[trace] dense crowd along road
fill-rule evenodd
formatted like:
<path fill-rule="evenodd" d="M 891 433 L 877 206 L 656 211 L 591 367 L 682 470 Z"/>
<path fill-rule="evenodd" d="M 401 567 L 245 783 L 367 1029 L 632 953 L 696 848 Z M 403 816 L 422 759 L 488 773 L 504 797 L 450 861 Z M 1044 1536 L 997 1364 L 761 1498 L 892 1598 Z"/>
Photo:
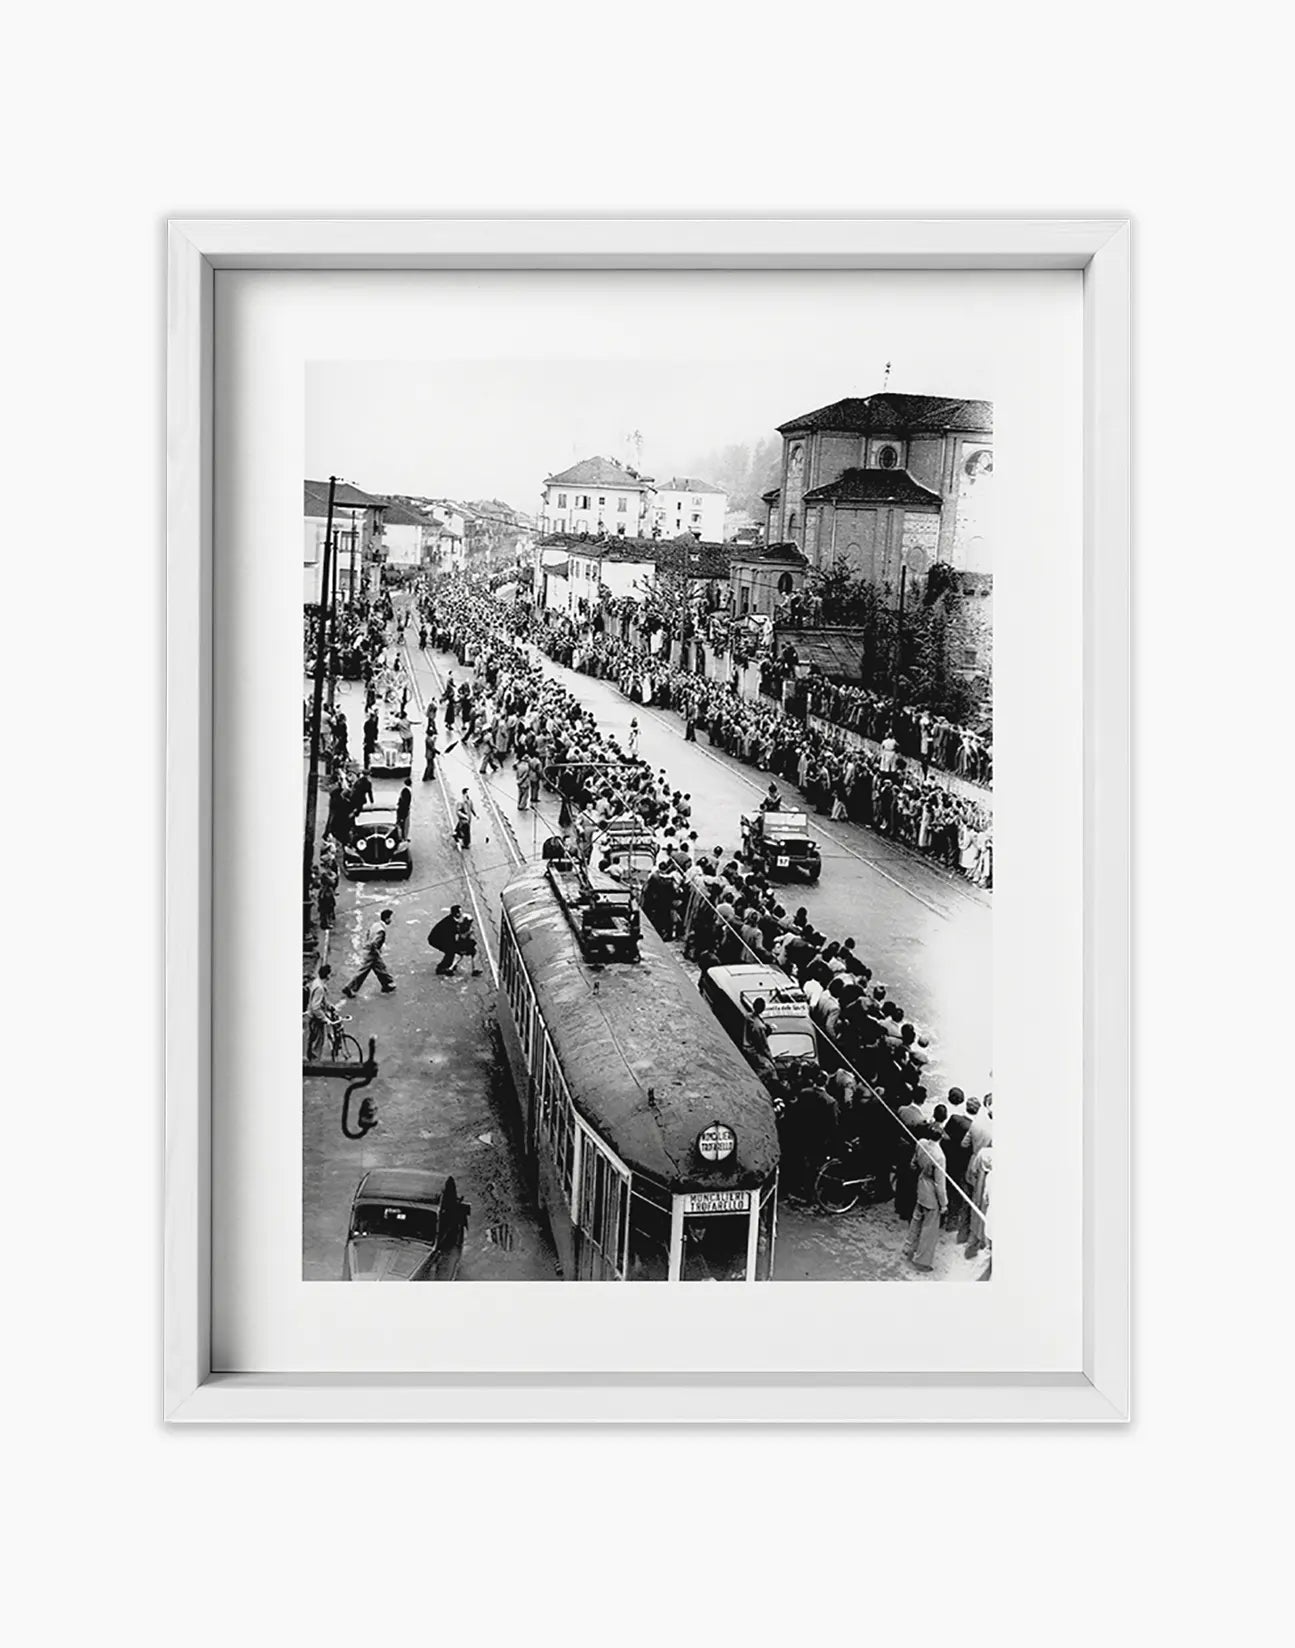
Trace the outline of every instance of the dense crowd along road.
<path fill-rule="evenodd" d="M 389 737 L 424 781 L 436 773 L 438 759 L 455 750 L 456 840 L 466 866 L 474 859 L 474 791 L 489 813 L 515 799 L 516 819 L 543 819 L 528 856 L 547 856 L 552 846 L 584 856 L 609 821 L 631 814 L 649 830 L 649 854 L 639 886 L 643 916 L 710 981 L 737 965 L 776 967 L 800 998 L 816 1055 L 796 1062 L 770 1057 L 762 1010 L 746 1011 L 739 1044 L 776 1102 L 783 1192 L 808 1207 L 835 1208 L 891 1200 L 901 1220 L 915 1224 L 911 1263 L 927 1269 L 934 1239 L 962 1243 L 973 1257 L 985 1243 L 992 1158 L 992 1096 L 966 1098 L 955 1085 L 937 1102 L 926 1081 L 935 1051 L 930 1033 L 874 975 L 863 945 L 823 933 L 791 893 L 771 883 L 748 835 L 730 852 L 700 839 L 691 797 L 640 753 L 638 719 L 617 739 L 542 659 L 565 651 L 570 634 L 541 623 L 525 604 L 498 598 L 470 579 L 442 580 L 421 593 L 415 615 L 403 603 L 379 605 L 352 631 L 366 694 L 362 759 L 351 759 L 345 716 L 332 716 L 327 743 L 333 766 L 327 834 L 346 845 L 373 806 L 372 772 L 386 760 Z M 711 743 L 725 749 L 723 697 L 707 682 L 696 697 L 681 690 L 684 740 L 695 740 L 700 725 Z M 672 699 L 672 682 L 663 677 L 644 682 L 641 656 L 616 675 L 602 675 L 634 704 Z M 386 917 L 371 909 L 352 989 L 372 972 L 382 986 Z M 472 943 L 471 924 L 461 913 L 438 924 L 444 964 L 457 948 L 457 933 Z M 335 902 L 335 856 L 325 852 L 318 884 L 321 920 Z M 577 635 L 570 657 L 608 664 L 613 643 Z M 437 683 L 424 707 L 422 687 L 409 704 L 415 656 L 427 661 Z M 409 834 L 409 781 L 393 807 L 397 838 Z M 412 749 L 418 713 L 425 715 L 420 761 Z M 774 778 L 767 803 L 791 807 Z M 429 665 L 434 650 L 453 655 L 456 665 Z M 761 754 L 740 743 L 731 753 Z"/>

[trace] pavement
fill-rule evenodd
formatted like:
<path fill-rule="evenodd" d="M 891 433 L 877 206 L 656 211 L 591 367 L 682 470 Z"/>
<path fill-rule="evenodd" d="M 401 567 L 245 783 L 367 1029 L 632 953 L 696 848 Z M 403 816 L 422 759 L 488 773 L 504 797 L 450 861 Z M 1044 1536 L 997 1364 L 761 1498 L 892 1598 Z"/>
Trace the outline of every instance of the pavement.
<path fill-rule="evenodd" d="M 414 1166 L 451 1174 L 472 1209 L 460 1274 L 463 1280 L 557 1280 L 558 1270 L 548 1231 L 518 1172 L 512 1089 L 494 1031 L 494 982 L 487 959 L 481 956 L 482 977 L 472 978 L 462 957 L 455 975 L 438 978 L 433 971 L 441 955 L 427 946 L 427 933 L 452 902 L 472 909 L 464 856 L 452 843 L 450 817 L 441 785 L 421 783 L 422 724 L 416 725 L 411 838 L 414 866 L 409 882 L 341 882 L 329 958 L 333 967 L 332 995 L 363 1047 L 374 1036 L 380 1075 L 366 1092 L 375 1102 L 380 1125 L 358 1142 L 345 1139 L 339 1124 L 344 1083 L 328 1078 L 303 1082 L 303 1279 L 340 1279 L 350 1201 L 363 1173 L 375 1166 Z M 362 935 L 378 911 L 388 905 L 395 910 L 384 954 L 398 990 L 384 996 L 371 976 L 354 1000 L 339 999 L 342 986 L 359 966 Z M 354 740 L 363 724 L 363 690 L 349 686 L 339 696 Z M 374 780 L 375 797 L 396 799 L 399 780 Z M 488 859 L 492 845 L 480 833 L 473 855 Z"/>
<path fill-rule="evenodd" d="M 416 723 L 411 882 L 342 884 L 331 957 L 338 991 L 358 961 L 363 929 L 385 903 L 395 909 L 386 955 L 399 990 L 387 998 L 371 978 L 353 1003 L 340 1003 L 359 1039 L 376 1036 L 381 1073 L 373 1088 L 381 1126 L 357 1144 L 340 1133 L 341 1084 L 322 1080 L 304 1084 L 304 1276 L 339 1277 L 349 1198 L 369 1165 L 420 1165 L 452 1173 L 473 1208 L 462 1279 L 555 1280 L 556 1264 L 545 1225 L 518 1172 L 511 1081 L 496 1038 L 494 1002 L 500 892 L 519 864 L 537 855 L 546 836 L 557 829 L 557 801 L 546 793 L 538 810 L 518 810 L 510 766 L 484 780 L 462 745 L 440 760 L 437 784 L 421 784 L 422 719 Z M 804 904 L 816 924 L 835 937 L 852 933 L 876 975 L 933 1039 L 929 1087 L 934 1096 L 955 1082 L 972 1094 L 992 1084 L 990 897 L 905 849 L 854 826 L 810 816 L 823 848 L 824 872 L 818 887 L 788 885 L 788 908 Z M 613 684 L 567 670 L 536 651 L 535 658 L 616 736 L 627 738 L 631 717 L 640 723 L 640 753 L 692 797 L 694 824 L 707 847 L 738 845 L 738 814 L 756 805 L 769 780 L 704 742 L 685 743 L 679 716 L 626 700 Z M 906 1228 L 886 1204 L 835 1216 L 785 1200 L 780 1208 L 776 1276 L 788 1280 L 973 1280 L 983 1267 L 942 1236 L 933 1273 L 919 1273 L 902 1256 Z M 453 901 L 475 916 L 482 943 L 482 978 L 432 976 L 437 954 L 426 945 L 427 930 Z M 412 635 L 403 653 L 413 686 L 412 713 L 427 699 L 438 700 L 448 673 L 466 673 L 453 656 L 419 651 Z M 463 854 L 451 843 L 450 800 L 467 787 L 478 810 L 471 850 Z M 361 693 L 351 688 L 344 706 L 354 736 L 362 724 Z M 394 797 L 399 782 L 377 781 L 374 791 Z M 440 747 L 454 738 L 441 727 Z"/>

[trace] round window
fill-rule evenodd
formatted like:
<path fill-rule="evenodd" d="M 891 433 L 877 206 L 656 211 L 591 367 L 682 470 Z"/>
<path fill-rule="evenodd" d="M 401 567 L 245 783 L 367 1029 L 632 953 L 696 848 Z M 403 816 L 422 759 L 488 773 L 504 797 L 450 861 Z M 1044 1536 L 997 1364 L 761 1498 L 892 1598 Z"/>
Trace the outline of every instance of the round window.
<path fill-rule="evenodd" d="M 898 450 L 893 446 L 888 445 L 880 448 L 878 455 L 878 465 L 883 469 L 889 470 L 895 468 L 898 463 Z"/>

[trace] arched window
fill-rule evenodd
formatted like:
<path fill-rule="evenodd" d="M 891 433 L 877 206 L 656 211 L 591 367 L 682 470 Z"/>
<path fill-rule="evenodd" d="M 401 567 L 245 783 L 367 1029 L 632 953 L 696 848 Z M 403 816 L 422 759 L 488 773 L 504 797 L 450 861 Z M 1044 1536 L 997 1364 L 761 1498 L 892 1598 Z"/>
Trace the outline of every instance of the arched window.
<path fill-rule="evenodd" d="M 777 580 L 777 590 L 780 595 L 785 596 L 790 596 L 794 587 L 794 581 L 790 573 L 784 572 Z"/>
<path fill-rule="evenodd" d="M 793 509 L 788 516 L 787 527 L 788 532 L 794 531 L 797 526 L 797 513 Z"/>

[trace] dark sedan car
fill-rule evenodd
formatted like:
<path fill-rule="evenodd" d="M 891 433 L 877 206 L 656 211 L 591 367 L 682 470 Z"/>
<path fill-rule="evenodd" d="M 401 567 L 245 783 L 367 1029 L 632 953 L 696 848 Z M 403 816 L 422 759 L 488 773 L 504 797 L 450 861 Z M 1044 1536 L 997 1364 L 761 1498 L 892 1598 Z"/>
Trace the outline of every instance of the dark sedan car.
<path fill-rule="evenodd" d="M 395 805 L 376 803 L 361 808 L 354 821 L 342 856 L 344 873 L 349 880 L 371 878 L 408 878 L 412 872 L 412 855 L 407 837 L 400 830 Z"/>
<path fill-rule="evenodd" d="M 352 1203 L 342 1279 L 356 1281 L 450 1281 L 458 1274 L 470 1208 L 457 1195 L 454 1178 L 419 1169 L 387 1168 L 370 1170 L 359 1184 Z"/>

